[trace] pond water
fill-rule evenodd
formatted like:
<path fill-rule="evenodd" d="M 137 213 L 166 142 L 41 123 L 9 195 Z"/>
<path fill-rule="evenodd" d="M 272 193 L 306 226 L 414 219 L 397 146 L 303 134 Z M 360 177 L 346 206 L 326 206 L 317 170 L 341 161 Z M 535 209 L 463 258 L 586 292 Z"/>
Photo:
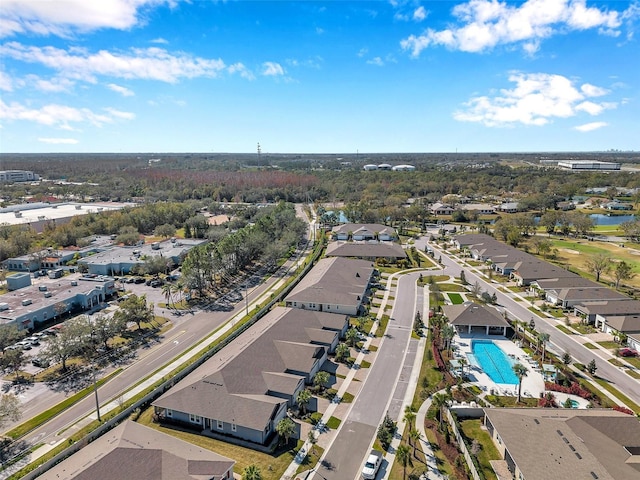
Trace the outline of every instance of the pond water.
<path fill-rule="evenodd" d="M 327 211 L 326 213 L 330 214 L 331 213 L 335 213 L 337 214 L 339 223 L 349 223 L 349 222 L 343 211 L 339 210 L 337 213 L 333 211 Z"/>
<path fill-rule="evenodd" d="M 636 220 L 635 215 L 630 214 L 624 215 L 615 215 L 609 216 L 605 214 L 590 214 L 589 217 L 593 219 L 595 225 L 604 225 L 608 226 L 617 225 L 627 221 L 632 221 Z"/>

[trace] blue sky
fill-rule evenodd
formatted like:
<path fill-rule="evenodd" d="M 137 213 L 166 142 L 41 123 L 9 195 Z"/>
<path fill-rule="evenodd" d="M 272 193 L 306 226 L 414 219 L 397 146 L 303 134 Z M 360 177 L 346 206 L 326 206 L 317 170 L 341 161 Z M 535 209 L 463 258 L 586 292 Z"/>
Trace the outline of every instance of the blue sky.
<path fill-rule="evenodd" d="M 258 141 L 265 153 L 431 152 L 640 150 L 640 1 L 537 0 L 506 2 L 487 0 L 453 1 L 366 1 L 54 0 L 2 0 L 0 11 L 0 152 L 255 152 Z"/>

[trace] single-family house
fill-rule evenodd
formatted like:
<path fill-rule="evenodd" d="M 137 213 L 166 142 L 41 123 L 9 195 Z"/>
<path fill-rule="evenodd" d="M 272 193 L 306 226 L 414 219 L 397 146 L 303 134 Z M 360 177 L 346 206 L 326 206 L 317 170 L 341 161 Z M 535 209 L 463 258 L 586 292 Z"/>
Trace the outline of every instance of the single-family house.
<path fill-rule="evenodd" d="M 504 213 L 516 213 L 519 211 L 517 202 L 505 202 L 507 203 L 500 204 L 497 208 L 498 211 Z"/>
<path fill-rule="evenodd" d="M 358 315 L 363 304 L 367 299 L 367 289 L 375 271 L 371 261 L 338 257 L 322 258 L 298 284 L 285 299 L 286 306 L 323 312 L 338 313 L 349 315 Z"/>
<path fill-rule="evenodd" d="M 565 211 L 574 210 L 576 207 L 575 203 L 571 201 L 559 201 L 561 202 L 557 202 L 556 207 L 557 210 Z"/>
<path fill-rule="evenodd" d="M 583 302 L 574 306 L 574 311 L 575 315 L 579 316 L 592 323 L 598 328 L 603 329 L 608 317 L 614 317 L 630 315 L 640 315 L 640 301 L 630 299 L 613 301 L 607 300 Z"/>
<path fill-rule="evenodd" d="M 394 241 L 398 239 L 398 236 L 396 230 L 388 226 L 380 224 L 360 224 L 346 223 L 332 228 L 332 238 L 335 240 L 341 240 L 366 241 L 370 240 L 389 241 Z"/>
<path fill-rule="evenodd" d="M 640 477 L 640 422 L 633 416 L 612 410 L 598 409 L 544 409 L 522 408 L 484 408 L 484 424 L 503 460 L 493 467 L 499 470 L 508 470 L 511 478 L 522 480 L 573 479 L 606 480 L 633 480 Z"/>
<path fill-rule="evenodd" d="M 452 305 L 446 305 L 442 307 L 443 311 L 449 322 L 455 328 L 458 333 L 470 335 L 474 334 L 506 336 L 510 325 L 496 309 L 485 305 L 471 302 L 465 302 L 464 304 Z"/>
<path fill-rule="evenodd" d="M 596 318 L 599 322 L 599 327 L 605 332 L 615 336 L 622 334 L 626 335 L 628 337 L 634 335 L 640 334 L 640 317 L 639 313 L 634 315 L 618 315 L 620 316 L 613 315 L 604 317 L 600 320 L 598 315 Z"/>
<path fill-rule="evenodd" d="M 616 201 L 612 201 L 614 202 L 608 202 L 602 205 L 602 207 L 608 210 L 615 211 L 628 211 L 633 209 L 633 205 L 629 203 L 627 203 Z"/>
<path fill-rule="evenodd" d="M 496 214 L 495 206 L 489 204 L 483 203 L 468 203 L 461 207 L 463 211 L 472 212 L 479 214 L 486 215 Z"/>
<path fill-rule="evenodd" d="M 107 432 L 43 474 L 40 478 L 47 480 L 120 480 L 124 478 L 140 480 L 171 480 L 184 479 L 229 480 L 234 478 L 233 471 L 235 461 L 211 451 L 133 421 L 126 421 Z"/>
<path fill-rule="evenodd" d="M 557 298 L 557 304 L 561 306 L 564 309 L 571 308 L 580 303 L 595 301 L 600 301 L 604 300 L 609 301 L 619 301 L 629 300 L 629 297 L 609 288 L 603 287 L 599 287 L 597 288 L 566 288 L 562 289 L 558 292 L 550 292 L 550 298 Z"/>
<path fill-rule="evenodd" d="M 216 438 L 238 439 L 260 445 L 269 445 L 275 436 L 275 429 L 279 421 L 286 416 L 287 409 L 295 404 L 297 393 L 309 384 L 348 327 L 348 317 L 343 315 L 277 307 L 261 321 L 261 325 L 272 325 L 263 332 L 249 330 L 238 339 L 238 343 L 250 342 L 238 355 L 228 361 L 214 357 L 206 362 L 153 403 L 156 415 L 161 423 L 176 424 Z"/>
<path fill-rule="evenodd" d="M 527 286 L 533 281 L 549 278 L 573 277 L 575 274 L 563 268 L 536 258 L 530 255 L 530 259 L 518 262 L 511 273 L 511 278 L 515 280 L 519 286 Z"/>
<path fill-rule="evenodd" d="M 328 243 L 325 255 L 327 257 L 342 257 L 357 258 L 372 261 L 382 258 L 391 261 L 395 261 L 403 259 L 407 257 L 405 250 L 398 243 L 382 242 L 347 242 L 337 241 Z"/>
<path fill-rule="evenodd" d="M 436 202 L 430 206 L 430 210 L 433 215 L 450 215 L 453 213 L 454 209 L 451 205 L 442 203 L 440 202 Z"/>

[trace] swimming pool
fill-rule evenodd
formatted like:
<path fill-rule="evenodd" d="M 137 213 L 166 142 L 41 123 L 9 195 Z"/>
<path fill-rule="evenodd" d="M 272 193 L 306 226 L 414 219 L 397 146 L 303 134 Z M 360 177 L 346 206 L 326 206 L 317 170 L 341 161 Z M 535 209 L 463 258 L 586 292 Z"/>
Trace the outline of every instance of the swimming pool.
<path fill-rule="evenodd" d="M 513 364 L 501 349 L 491 340 L 474 340 L 472 343 L 472 349 L 473 355 L 480 365 L 482 369 L 495 383 L 516 385 L 520 383 L 512 368 Z"/>

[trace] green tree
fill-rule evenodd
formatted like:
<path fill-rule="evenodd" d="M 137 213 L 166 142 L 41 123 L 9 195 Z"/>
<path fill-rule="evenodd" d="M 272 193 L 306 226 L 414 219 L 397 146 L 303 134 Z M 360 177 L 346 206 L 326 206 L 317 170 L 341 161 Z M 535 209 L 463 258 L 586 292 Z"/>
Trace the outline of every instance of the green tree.
<path fill-rule="evenodd" d="M 119 321 L 130 322 L 135 322 L 140 330 L 142 327 L 142 323 L 148 323 L 152 321 L 154 317 L 154 307 L 152 303 L 147 304 L 146 295 L 137 296 L 132 294 L 129 298 L 120 303 L 120 308 L 114 313 L 113 317 Z"/>
<path fill-rule="evenodd" d="M 601 274 L 606 274 L 610 269 L 612 262 L 611 257 L 607 254 L 601 253 L 595 255 L 586 261 L 586 265 L 589 270 L 594 274 L 596 278 L 596 282 L 599 282 Z"/>
<path fill-rule="evenodd" d="M 340 342 L 336 348 L 335 353 L 336 357 L 336 361 L 341 363 L 342 362 L 346 360 L 349 356 L 350 352 L 350 348 L 346 343 Z"/>
<path fill-rule="evenodd" d="M 416 456 L 416 449 L 419 443 L 422 438 L 422 434 L 419 430 L 415 429 L 411 429 L 413 430 L 410 430 L 409 435 L 410 442 L 413 448 L 413 454 L 414 458 L 418 458 Z"/>
<path fill-rule="evenodd" d="M 164 238 L 168 238 L 174 236 L 176 232 L 176 229 L 174 225 L 170 224 L 164 224 L 157 226 L 154 230 L 154 235 L 160 237 Z"/>
<path fill-rule="evenodd" d="M 278 422 L 276 426 L 276 431 L 279 436 L 284 439 L 284 443 L 286 446 L 289 442 L 289 439 L 294 435 L 296 431 L 296 427 L 294 422 L 290 418 L 286 417 Z"/>
<path fill-rule="evenodd" d="M 16 375 L 16 378 L 19 378 L 20 371 L 25 364 L 26 364 L 27 360 L 22 349 L 10 349 L 5 352 L 0 359 L 0 366 L 5 370 L 12 374 Z"/>
<path fill-rule="evenodd" d="M 405 407 L 403 420 L 408 424 L 410 430 L 414 429 L 413 428 L 413 422 L 415 421 L 416 417 L 416 413 L 412 405 L 407 405 Z"/>
<path fill-rule="evenodd" d="M 432 403 L 433 407 L 437 409 L 438 415 L 439 428 L 442 428 L 444 418 L 443 411 L 444 406 L 447 404 L 448 399 L 448 395 L 441 393 L 436 393 L 432 398 Z"/>
<path fill-rule="evenodd" d="M 550 334 L 541 332 L 538 336 L 539 341 L 542 345 L 542 362 L 544 363 L 545 359 L 546 345 L 550 338 Z"/>
<path fill-rule="evenodd" d="M 595 359 L 593 359 L 588 363 L 587 367 L 587 371 L 592 375 L 595 375 L 595 373 L 597 370 L 597 365 Z"/>
<path fill-rule="evenodd" d="M 162 292 L 164 295 L 166 302 L 167 308 L 171 308 L 171 306 L 172 296 L 174 291 L 174 287 L 172 283 L 167 281 L 162 286 Z"/>
<path fill-rule="evenodd" d="M 569 366 L 572 362 L 572 358 L 570 352 L 566 351 L 567 352 L 564 352 L 562 356 L 562 360 L 563 364 Z"/>
<path fill-rule="evenodd" d="M 512 368 L 519 382 L 518 395 L 518 400 L 517 398 L 518 404 L 521 400 L 521 396 L 522 384 L 524 378 L 528 375 L 528 371 L 527 367 L 520 363 L 516 363 Z"/>
<path fill-rule="evenodd" d="M 403 479 L 407 478 L 406 477 L 406 471 L 408 466 L 413 466 L 411 458 L 411 452 L 409 446 L 400 443 L 396 451 L 396 458 L 403 467 Z"/>
<path fill-rule="evenodd" d="M 67 370 L 66 362 L 71 358 L 82 355 L 86 355 L 88 351 L 93 353 L 96 351 L 90 348 L 92 342 L 90 325 L 86 316 L 81 316 L 69 320 L 65 322 L 63 328 L 60 329 L 57 335 L 47 337 L 46 344 L 42 351 L 42 356 L 47 359 L 52 363 L 61 363 L 63 372 Z"/>
<path fill-rule="evenodd" d="M 263 478 L 260 468 L 254 464 L 250 464 L 243 469 L 242 480 L 262 480 Z"/>
<path fill-rule="evenodd" d="M 635 273 L 632 272 L 632 267 L 625 261 L 623 260 L 617 263 L 613 273 L 615 280 L 615 288 L 618 289 L 621 282 L 625 280 L 629 280 L 635 276 Z"/>
<path fill-rule="evenodd" d="M 21 407 L 20 402 L 17 396 L 13 394 L 2 394 L 0 397 L 0 428 L 5 427 L 10 422 L 14 422 L 20 419 L 21 415 Z"/>
<path fill-rule="evenodd" d="M 108 342 L 113 338 L 125 332 L 126 330 L 126 323 L 122 317 L 101 315 L 96 315 L 92 321 L 91 330 L 94 339 L 98 344 L 102 344 L 106 350 L 110 348 Z"/>
<path fill-rule="evenodd" d="M 354 328 L 349 328 L 346 333 L 345 336 L 348 345 L 352 347 L 355 347 L 359 339 L 359 332 Z"/>
<path fill-rule="evenodd" d="M 18 329 L 16 325 L 6 325 L 0 325 L 0 351 L 4 351 L 5 348 L 13 344 L 19 340 L 22 336 Z"/>
<path fill-rule="evenodd" d="M 314 386 L 319 389 L 322 390 L 327 386 L 330 377 L 328 372 L 324 371 L 320 371 L 315 374 L 313 381 Z"/>
<path fill-rule="evenodd" d="M 304 389 L 298 392 L 296 396 L 296 401 L 302 411 L 303 416 L 306 413 L 307 407 L 312 397 L 311 391 Z"/>

